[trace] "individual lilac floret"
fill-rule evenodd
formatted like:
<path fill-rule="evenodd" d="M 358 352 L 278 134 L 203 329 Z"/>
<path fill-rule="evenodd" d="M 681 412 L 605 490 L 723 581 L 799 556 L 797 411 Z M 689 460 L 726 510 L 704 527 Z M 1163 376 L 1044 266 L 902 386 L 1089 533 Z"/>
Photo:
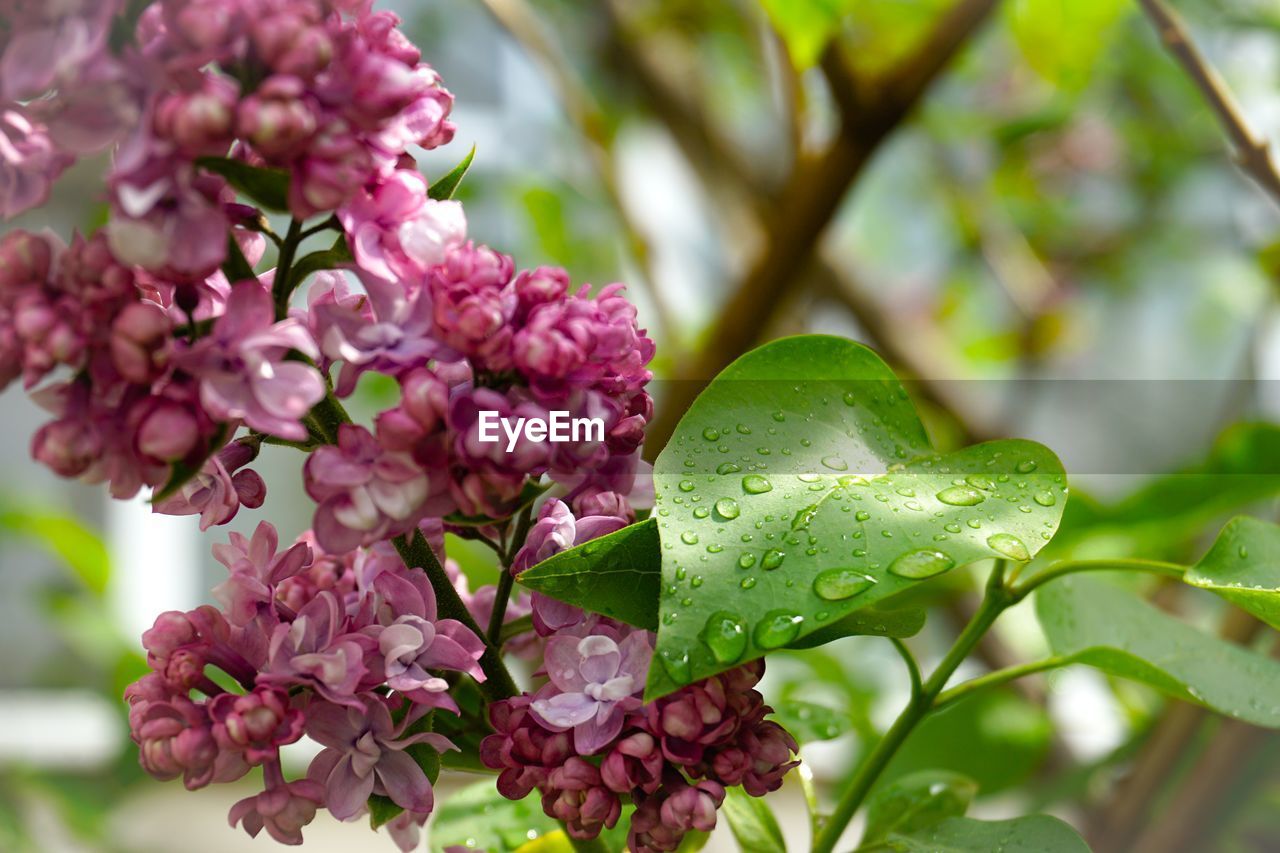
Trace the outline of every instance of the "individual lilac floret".
<path fill-rule="evenodd" d="M 485 675 L 477 664 L 484 651 L 484 642 L 461 622 L 450 619 L 437 620 L 435 593 L 421 570 L 397 573 L 383 572 L 374 579 L 373 586 L 383 599 L 384 625 L 364 629 L 377 639 L 383 677 L 388 687 L 405 694 L 415 702 L 441 707 L 454 707 L 446 692 L 449 684 L 430 670 L 447 669 L 466 673 L 478 681 L 485 681 Z"/>
<path fill-rule="evenodd" d="M 231 577 L 214 589 L 214 595 L 226 612 L 228 620 L 232 625 L 243 626 L 252 621 L 262 609 L 270 607 L 274 598 L 274 589 L 276 585 L 306 569 L 311 564 L 311 549 L 307 544 L 299 542 L 277 555 L 278 535 L 274 526 L 264 521 L 259 523 L 250 540 L 235 531 L 230 534 L 228 544 L 214 544 L 213 556 L 228 569 Z"/>
<path fill-rule="evenodd" d="M 574 838 L 589 839 L 597 837 L 603 829 L 615 827 L 621 813 L 621 800 L 615 792 L 602 783 L 600 770 L 581 757 L 574 756 L 550 773 L 547 790 L 543 792 L 542 803 L 545 813 L 563 822 L 569 835 Z"/>
<path fill-rule="evenodd" d="M 575 747 L 578 753 L 588 755 L 600 750 L 620 733 L 626 714 L 642 705 L 638 696 L 642 692 L 652 652 L 650 634 L 638 630 L 619 640 L 616 631 L 600 625 L 594 633 L 580 638 L 572 635 L 558 635 L 548 639 L 545 655 L 545 665 L 549 681 L 535 696 L 531 709 L 539 721 L 553 730 L 573 730 Z"/>
<path fill-rule="evenodd" d="M 348 620 L 336 595 L 328 591 L 322 591 L 299 611 L 292 623 L 283 623 L 276 626 L 270 638 L 268 653 L 269 666 L 258 678 L 266 682 L 310 687 L 331 702 L 360 706 L 360 701 L 353 697 L 367 671 L 363 661 L 366 650 L 371 644 L 366 636 L 348 632 Z"/>
<path fill-rule="evenodd" d="M 52 182 L 72 163 L 72 158 L 57 150 L 44 127 L 33 123 L 18 109 L 7 109 L 0 113 L 0 217 L 7 219 L 47 202 Z"/>
<path fill-rule="evenodd" d="M 308 494 L 318 503 L 313 526 L 317 541 L 327 552 L 340 553 L 398 535 L 411 529 L 422 515 L 430 487 L 428 477 L 408 453 L 387 451 L 367 429 L 345 423 L 339 430 L 337 446 L 320 447 L 308 458 L 303 471 Z"/>
<path fill-rule="evenodd" d="M 307 734 L 327 748 L 318 754 L 309 767 L 308 778 L 325 786 L 327 806 L 338 820 L 349 820 L 364 812 L 369 796 L 376 794 L 388 797 L 402 808 L 417 812 L 430 812 L 433 807 L 433 790 L 424 770 L 404 750 L 415 743 L 424 743 L 439 751 L 455 748 L 443 735 L 427 732 L 407 735 L 406 731 L 422 714 L 411 711 L 396 725 L 386 705 L 377 695 L 368 694 L 357 707 L 342 707 L 325 703 L 313 704 L 307 711 Z"/>
<path fill-rule="evenodd" d="M 200 398 L 211 415 L 225 421 L 243 420 L 250 428 L 291 440 L 304 441 L 308 434 L 300 419 L 325 395 L 324 381 L 317 370 L 301 362 L 286 360 L 292 350 L 314 359 L 320 354 L 305 327 L 294 318 L 275 322 L 271 294 L 258 283 L 250 281 L 233 285 L 224 315 L 216 321 L 209 336 L 200 340 L 183 359 L 183 365 L 200 379 Z"/>
<path fill-rule="evenodd" d="M 243 695 L 223 693 L 215 697 L 208 705 L 214 739 L 223 750 L 242 753 L 246 763 L 252 766 L 278 759 L 279 747 L 298 741 L 302 734 L 304 723 L 303 713 L 291 706 L 288 694 L 280 688 L 269 686 L 260 686 Z"/>
<path fill-rule="evenodd" d="M 443 262 L 448 252 L 463 243 L 466 237 L 466 219 L 461 205 L 454 201 L 437 201 L 429 197 L 427 182 L 418 172 L 398 168 L 373 187 L 362 192 L 336 212 L 345 230 L 356 265 L 366 275 L 386 282 L 409 283 L 421 282 L 428 267 Z"/>
<path fill-rule="evenodd" d="M 443 347 L 430 336 L 432 324 L 432 307 L 429 295 L 423 288 L 410 295 L 400 284 L 369 277 L 365 283 L 366 297 L 355 304 L 324 303 L 314 306 L 312 324 L 317 331 L 322 352 L 328 360 L 343 362 L 335 392 L 340 396 L 347 396 L 353 391 L 360 374 L 371 369 L 394 376 L 425 364 Z"/>
<path fill-rule="evenodd" d="M 303 843 L 302 828 L 309 824 L 324 801 L 325 789 L 320 783 L 307 779 L 273 785 L 257 795 L 240 800 L 232 806 L 227 819 L 231 826 L 242 824 L 246 832 L 254 838 L 265 828 L 270 836 L 278 843 L 297 846 Z"/>
<path fill-rule="evenodd" d="M 262 506 L 266 493 L 265 482 L 254 470 L 241 467 L 252 461 L 256 452 L 246 444 L 233 442 L 206 461 L 200 470 L 174 494 L 152 505 L 152 512 L 169 515 L 200 514 L 200 530 L 206 530 L 212 526 L 225 524 L 234 518 L 242 505 L 252 509 Z"/>

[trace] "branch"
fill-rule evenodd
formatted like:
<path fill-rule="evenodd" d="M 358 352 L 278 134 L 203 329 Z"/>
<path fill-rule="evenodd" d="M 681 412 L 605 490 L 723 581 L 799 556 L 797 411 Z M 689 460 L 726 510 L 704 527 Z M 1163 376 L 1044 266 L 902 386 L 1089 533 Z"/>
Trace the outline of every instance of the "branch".
<path fill-rule="evenodd" d="M 534 12 L 524 0 L 480 0 L 491 15 L 529 54 L 542 68 L 557 93 L 568 118 L 582 132 L 593 167 L 626 235 L 628 247 L 638 264 L 653 301 L 655 314 L 668 345 L 680 346 L 678 330 L 672 309 L 659 289 L 652 267 L 648 242 L 628 211 L 617 181 L 617 169 L 607 128 L 607 118 L 556 45 L 552 43 Z"/>
<path fill-rule="evenodd" d="M 1217 70 L 1198 49 L 1180 16 L 1162 0 L 1138 0 L 1172 57 L 1179 63 L 1206 100 L 1232 144 L 1234 159 L 1239 168 L 1252 178 L 1271 198 L 1273 202 L 1280 204 L 1280 175 L 1266 139 L 1256 135 L 1247 123 L 1235 98 Z"/>
<path fill-rule="evenodd" d="M 801 157 L 767 222 L 768 242 L 723 310 L 729 321 L 716 325 L 701 352 L 692 359 L 686 378 L 694 381 L 674 383 L 658 417 L 649 427 L 649 453 L 665 444 L 680 417 L 706 382 L 752 345 L 798 271 L 806 268 L 824 231 L 871 155 L 917 104 L 931 82 L 995 7 L 997 0 L 960 0 L 924 39 L 918 52 L 869 88 L 877 93 L 871 105 L 857 115 L 845 115 L 843 128 L 824 153 L 816 157 Z M 851 83 L 850 91 L 862 91 Z"/>

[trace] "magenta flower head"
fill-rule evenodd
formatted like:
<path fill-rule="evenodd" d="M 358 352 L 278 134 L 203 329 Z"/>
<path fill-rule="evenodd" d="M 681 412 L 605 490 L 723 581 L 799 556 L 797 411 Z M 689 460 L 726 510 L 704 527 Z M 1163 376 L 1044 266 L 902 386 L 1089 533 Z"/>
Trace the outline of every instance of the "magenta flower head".
<path fill-rule="evenodd" d="M 550 772 L 547 788 L 541 797 L 544 813 L 563 821 L 571 837 L 582 839 L 596 838 L 603 829 L 615 826 L 621 814 L 621 802 L 617 794 L 602 783 L 600 770 L 581 757 L 575 756 Z"/>
<path fill-rule="evenodd" d="M 437 333 L 443 341 L 461 355 L 470 359 L 477 368 L 496 371 L 506 370 L 511 366 L 510 349 L 513 330 L 509 324 L 516 307 L 515 296 L 507 286 L 513 274 L 513 259 L 486 247 L 467 243 L 449 253 L 443 263 L 431 269 L 428 275 L 429 288 L 433 298 Z"/>
<path fill-rule="evenodd" d="M 72 158 L 60 152 L 49 137 L 46 128 L 31 121 L 20 110 L 11 108 L 0 111 L 0 216 L 6 219 L 43 204 L 48 199 L 52 182 L 72 163 Z"/>
<path fill-rule="evenodd" d="M 426 180 L 416 171 L 397 169 L 372 187 L 363 191 L 336 212 L 346 231 L 356 265 L 363 273 L 385 282 L 420 283 L 428 267 L 444 262 L 449 252 L 462 245 L 466 238 L 466 222 L 462 207 L 457 201 L 435 201 L 428 196 Z"/>
<path fill-rule="evenodd" d="M 368 430 L 356 425 L 345 424 L 340 427 L 337 445 L 318 448 L 307 460 L 303 471 L 307 492 L 318 504 L 313 527 L 317 541 L 328 552 L 339 553 L 395 536 L 410 530 L 422 516 L 431 485 L 426 474 L 407 453 L 386 450 Z"/>
<path fill-rule="evenodd" d="M 242 282 L 232 287 L 225 314 L 216 321 L 210 335 L 197 342 L 181 359 L 183 366 L 200 379 L 201 402 L 211 415 L 223 421 L 243 420 L 250 428 L 291 440 L 306 440 L 307 432 L 300 420 L 325 394 L 324 382 L 317 370 L 301 362 L 286 360 L 292 350 L 314 359 L 320 354 L 305 327 L 294 318 L 275 322 L 271 294 L 258 282 Z"/>
<path fill-rule="evenodd" d="M 495 732 L 481 742 L 480 758 L 488 768 L 500 771 L 497 782 L 498 791 L 507 799 L 520 800 L 527 796 L 536 788 L 546 784 L 552 771 L 566 762 L 574 753 L 571 734 L 566 731 L 551 731 L 540 724 L 529 708 L 533 698 L 527 694 L 489 704 L 488 715 Z"/>
<path fill-rule="evenodd" d="M 317 810 L 323 805 L 325 792 L 324 785 L 308 779 L 274 785 L 254 796 L 239 801 L 231 807 L 228 817 L 230 825 L 242 824 L 246 832 L 255 839 L 264 827 L 270 836 L 278 843 L 295 846 L 303 843 L 302 829 L 313 820 Z"/>
<path fill-rule="evenodd" d="M 598 625 L 593 633 L 580 637 L 564 634 L 551 637 L 546 644 L 545 663 L 549 683 L 538 691 L 531 706 L 532 712 L 543 725 L 556 731 L 573 730 L 575 750 L 582 755 L 593 754 L 615 739 L 621 731 L 626 714 L 642 706 L 638 696 L 643 690 L 652 653 L 651 636 L 645 631 L 635 631 L 620 639 L 616 630 Z"/>
<path fill-rule="evenodd" d="M 406 735 L 405 730 L 422 715 L 412 710 L 396 725 L 385 703 L 374 694 L 366 694 L 355 707 L 316 703 L 307 709 L 307 734 L 325 747 L 312 762 L 308 770 L 308 778 L 325 786 L 327 807 L 339 820 L 348 820 L 362 813 L 370 796 L 375 793 L 389 798 L 404 809 L 421 813 L 433 811 L 434 799 L 431 784 L 422 768 L 405 750 L 413 744 L 424 743 L 441 752 L 455 747 L 442 735 L 428 732 Z"/>
<path fill-rule="evenodd" d="M 279 747 L 295 742 L 302 736 L 304 721 L 303 714 L 291 706 L 289 695 L 282 689 L 270 686 L 260 686 L 243 696 L 224 692 L 211 700 L 208 707 L 214 739 L 222 749 L 242 753 L 247 764 L 253 766 L 277 759 Z"/>
<path fill-rule="evenodd" d="M 138 714 L 132 737 L 140 746 L 140 763 L 147 772 L 162 780 L 182 777 L 186 787 L 192 791 L 213 782 L 227 782 L 239 778 L 249 769 L 239 753 L 220 750 L 212 732 L 206 709 L 182 696 L 173 696 L 167 701 L 151 702 Z"/>

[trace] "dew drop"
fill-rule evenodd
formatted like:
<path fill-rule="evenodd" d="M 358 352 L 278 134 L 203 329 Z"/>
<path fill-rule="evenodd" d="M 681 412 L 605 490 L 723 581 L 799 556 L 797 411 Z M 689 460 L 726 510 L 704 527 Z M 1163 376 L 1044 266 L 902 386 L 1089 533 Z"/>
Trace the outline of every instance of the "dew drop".
<path fill-rule="evenodd" d="M 1032 460 L 1025 460 L 1018 463 L 1015 469 L 1018 473 L 1030 473 L 1036 470 L 1038 466 L 1036 462 Z"/>
<path fill-rule="evenodd" d="M 709 515 L 709 510 L 704 507 L 696 507 L 693 512 L 694 517 L 698 519 L 706 519 Z"/>
<path fill-rule="evenodd" d="M 950 522 L 944 525 L 944 530 L 952 534 L 956 534 L 961 532 L 961 527 L 958 523 Z"/>
<path fill-rule="evenodd" d="M 664 669 L 673 681 L 681 685 L 689 684 L 692 679 L 692 672 L 688 652 L 683 650 L 664 649 L 659 654 L 659 659 Z"/>
<path fill-rule="evenodd" d="M 680 537 L 682 542 L 688 545 L 694 545 L 698 543 L 699 539 L 698 535 L 692 531 L 684 531 Z"/>
<path fill-rule="evenodd" d="M 768 492 L 772 490 L 772 485 L 766 477 L 756 474 L 748 474 L 742 480 L 742 487 L 745 492 L 749 494 L 760 494 Z"/>
<path fill-rule="evenodd" d="M 889 566 L 888 571 L 900 577 L 915 579 L 924 579 L 943 573 L 954 566 L 954 560 L 943 552 L 932 549 L 920 549 L 902 554 Z"/>
<path fill-rule="evenodd" d="M 871 588 L 876 582 L 875 578 L 849 568 L 837 568 L 824 571 L 817 576 L 813 583 L 814 592 L 822 599 L 832 601 L 844 600 L 860 594 Z"/>
<path fill-rule="evenodd" d="M 765 552 L 761 561 L 761 567 L 766 570 L 770 571 L 775 570 L 780 567 L 786 557 L 785 552 L 775 549 L 770 549 Z"/>
<path fill-rule="evenodd" d="M 995 485 L 989 477 L 979 474 L 970 474 L 965 479 L 966 483 L 974 488 L 986 491 L 990 491 L 994 489 Z"/>
<path fill-rule="evenodd" d="M 746 650 L 747 636 L 745 625 L 741 617 L 729 611 L 718 611 L 709 617 L 704 628 L 703 639 L 718 663 L 726 665 L 738 661 Z"/>
<path fill-rule="evenodd" d="M 843 398 L 844 403 L 849 406 L 855 406 L 857 403 L 857 397 L 852 391 L 844 393 Z"/>
<path fill-rule="evenodd" d="M 717 441 L 720 437 L 720 432 L 716 429 L 712 427 L 707 427 L 701 432 L 705 440 L 712 441 Z"/>
<path fill-rule="evenodd" d="M 779 410 L 772 413 L 772 418 L 777 422 L 783 422 L 786 420 L 784 411 Z"/>
<path fill-rule="evenodd" d="M 987 545 L 993 550 L 1010 559 L 1017 561 L 1026 561 L 1030 559 L 1030 554 L 1025 544 L 1018 537 L 1005 533 L 997 533 L 987 538 Z"/>
<path fill-rule="evenodd" d="M 855 513 L 855 520 L 862 522 L 867 521 L 870 517 L 870 513 L 866 511 L 860 510 Z"/>
<path fill-rule="evenodd" d="M 740 434 L 746 435 L 751 434 L 752 430 L 747 424 L 740 423 L 735 426 L 736 431 Z"/>
<path fill-rule="evenodd" d="M 768 611 L 757 624 L 753 633 L 754 642 L 762 649 L 772 649 L 782 647 L 793 641 L 799 633 L 804 618 L 794 612 L 785 610 Z"/>
<path fill-rule="evenodd" d="M 1052 493 L 1046 490 L 1036 493 L 1033 498 L 1036 503 L 1044 507 L 1052 507 L 1056 502 L 1056 498 Z"/>
<path fill-rule="evenodd" d="M 682 480 L 678 485 L 679 490 L 686 493 L 691 492 L 695 489 L 695 483 L 691 480 Z"/>
<path fill-rule="evenodd" d="M 754 566 L 756 562 L 756 555 L 749 553 L 745 553 L 740 556 L 738 560 L 738 566 L 743 569 L 748 569 Z"/>
<path fill-rule="evenodd" d="M 703 576 L 697 575 L 690 580 L 690 586 L 695 589 L 701 587 L 704 582 Z"/>
<path fill-rule="evenodd" d="M 936 498 L 942 503 L 954 506 L 972 506 L 982 502 L 985 498 L 978 490 L 965 486 L 951 486 L 937 493 Z"/>
<path fill-rule="evenodd" d="M 740 466 L 732 462 L 723 462 L 715 469 L 717 474 L 722 475 L 726 475 L 740 472 L 741 470 Z"/>
<path fill-rule="evenodd" d="M 741 589 L 749 590 L 755 587 L 757 582 L 754 577 L 746 577 L 739 583 Z"/>
<path fill-rule="evenodd" d="M 848 470 L 848 464 L 840 457 L 832 455 L 824 457 L 820 460 L 822 465 L 832 470 L 839 471 L 844 471 Z"/>
<path fill-rule="evenodd" d="M 723 551 L 723 546 L 716 544 L 711 544 L 705 547 L 708 553 L 719 553 Z"/>
<path fill-rule="evenodd" d="M 1238 554 L 1241 559 L 1247 559 L 1249 551 L 1245 545 L 1240 545 L 1238 549 Z"/>

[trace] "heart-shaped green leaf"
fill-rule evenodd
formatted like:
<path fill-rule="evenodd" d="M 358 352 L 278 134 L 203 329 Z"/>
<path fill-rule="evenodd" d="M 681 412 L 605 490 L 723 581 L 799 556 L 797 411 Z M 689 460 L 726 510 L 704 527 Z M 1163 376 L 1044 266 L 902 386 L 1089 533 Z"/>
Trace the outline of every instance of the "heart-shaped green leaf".
<path fill-rule="evenodd" d="M 904 387 L 871 349 L 828 335 L 779 340 L 743 356 L 715 379 L 693 404 L 655 464 L 656 510 L 662 546 L 661 618 L 655 655 L 662 665 L 651 668 L 645 697 L 651 699 L 785 646 L 841 618 L 951 568 L 985 558 L 1029 559 L 1056 531 L 1067 491 L 1060 461 L 1039 443 L 1015 440 L 991 442 L 942 456 L 933 451 Z"/>
<path fill-rule="evenodd" d="M 906 775 L 878 789 L 870 798 L 867 805 L 867 825 L 861 842 L 864 846 L 884 841 L 893 833 L 909 835 L 928 828 L 948 818 L 963 816 L 978 790 L 977 783 L 963 775 L 945 770 L 925 770 Z"/>
<path fill-rule="evenodd" d="M 1249 517 L 1238 517 L 1229 522 L 1220 533 L 1214 544 L 1201 560 L 1187 571 L 1184 580 L 1189 584 L 1212 591 L 1275 628 L 1280 629 L 1280 526 Z"/>
<path fill-rule="evenodd" d="M 1036 592 L 1036 614 L 1054 652 L 1068 661 L 1087 664 L 1121 677 L 1143 682 L 1172 695 L 1263 727 L 1280 728 L 1280 701 L 1264 699 L 1257 686 L 1280 684 L 1280 663 L 1198 630 L 1146 603 L 1136 595 L 1096 578 L 1074 574 L 1054 581 Z"/>
<path fill-rule="evenodd" d="M 661 558 L 657 523 L 650 518 L 553 556 L 519 575 L 518 579 L 522 584 L 556 599 L 649 630 L 657 630 Z"/>
<path fill-rule="evenodd" d="M 892 833 L 886 840 L 859 849 L 859 853 L 890 851 L 897 853 L 972 853 L 994 851 L 1005 853 L 1090 853 L 1087 844 L 1067 823 L 1047 815 L 1030 815 L 1009 820 L 985 821 L 960 817 L 952 817 L 930 827 L 911 833 Z"/>

